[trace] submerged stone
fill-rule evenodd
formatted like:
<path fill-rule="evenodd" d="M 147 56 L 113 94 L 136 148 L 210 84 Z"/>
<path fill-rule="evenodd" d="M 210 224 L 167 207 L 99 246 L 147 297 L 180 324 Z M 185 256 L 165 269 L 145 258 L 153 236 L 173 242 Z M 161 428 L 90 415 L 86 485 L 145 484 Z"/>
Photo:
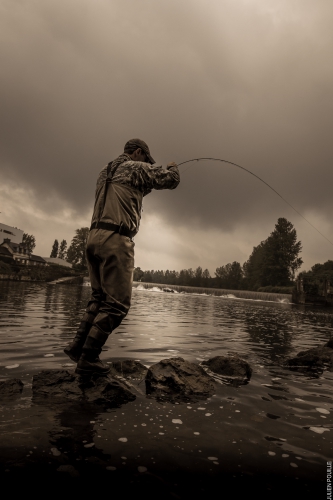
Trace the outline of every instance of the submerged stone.
<path fill-rule="evenodd" d="M 333 341 L 332 339 L 323 346 L 309 349 L 304 351 L 300 351 L 295 357 L 291 358 L 286 361 L 285 365 L 291 369 L 295 369 L 301 371 L 322 371 L 327 367 L 331 372 L 333 368 Z"/>
<path fill-rule="evenodd" d="M 149 368 L 145 380 L 147 393 L 159 397 L 172 399 L 176 398 L 201 397 L 207 397 L 212 395 L 215 391 L 215 384 L 213 378 L 206 373 L 201 366 L 195 364 L 187 361 L 180 357 L 176 357 L 162 360 Z"/>
<path fill-rule="evenodd" d="M 55 400 L 75 400 L 73 401 L 84 400 L 93 403 L 112 405 L 118 405 L 133 401 L 136 397 L 124 384 L 110 376 L 104 377 L 91 376 L 89 379 L 84 379 L 78 375 L 64 370 L 44 370 L 33 377 L 32 390 L 34 399 L 43 398 L 44 400 L 50 398 L 51 402 Z"/>
<path fill-rule="evenodd" d="M 227 356 L 216 356 L 206 361 L 201 364 L 206 366 L 213 372 L 217 374 L 222 376 L 241 379 L 245 379 L 250 380 L 252 373 L 252 369 L 247 362 L 236 355 L 231 355 Z"/>
<path fill-rule="evenodd" d="M 21 395 L 24 386 L 23 382 L 19 379 L 15 378 L 11 379 L 9 379 L 2 381 L 0 381 L 0 395 L 1 399 L 12 398 L 14 398 L 20 395 Z"/>

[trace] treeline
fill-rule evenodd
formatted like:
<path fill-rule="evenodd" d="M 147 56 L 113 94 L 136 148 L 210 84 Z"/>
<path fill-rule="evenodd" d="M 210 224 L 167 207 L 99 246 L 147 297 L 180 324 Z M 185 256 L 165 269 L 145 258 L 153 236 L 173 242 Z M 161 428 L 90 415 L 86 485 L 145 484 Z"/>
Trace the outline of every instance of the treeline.
<path fill-rule="evenodd" d="M 329 260 L 322 264 L 317 263 L 313 266 L 310 271 L 300 273 L 299 277 L 303 279 L 303 285 L 305 293 L 315 294 L 322 293 L 323 289 L 325 283 L 327 287 L 327 281 L 329 281 L 332 289 L 333 287 L 333 260 Z"/>
<path fill-rule="evenodd" d="M 291 223 L 284 218 L 279 218 L 274 230 L 267 238 L 254 248 L 249 258 L 243 265 L 235 261 L 216 268 L 214 277 L 210 276 L 208 269 L 203 270 L 201 266 L 194 269 L 184 269 L 179 272 L 173 270 L 159 271 L 144 271 L 139 268 L 135 268 L 134 275 L 134 280 L 144 282 L 216 288 L 252 290 L 278 292 L 289 292 L 291 287 L 294 286 L 295 274 L 303 262 L 299 255 L 302 249 L 301 242 L 297 240 L 296 231 Z"/>

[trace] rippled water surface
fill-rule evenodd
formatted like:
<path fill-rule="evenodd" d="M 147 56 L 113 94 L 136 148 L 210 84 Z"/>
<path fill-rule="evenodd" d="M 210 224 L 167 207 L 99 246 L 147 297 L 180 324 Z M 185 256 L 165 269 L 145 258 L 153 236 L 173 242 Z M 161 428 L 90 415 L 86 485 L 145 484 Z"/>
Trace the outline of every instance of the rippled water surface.
<path fill-rule="evenodd" d="M 250 383 L 240 388 L 219 384 L 215 395 L 208 400 L 190 404 L 160 404 L 144 396 L 144 381 L 141 395 L 134 402 L 109 411 L 93 408 L 82 411 L 74 404 L 57 411 L 31 402 L 31 380 L 33 375 L 43 369 L 74 369 L 74 365 L 63 353 L 63 348 L 74 335 L 91 289 L 84 286 L 0 282 L 0 380 L 13 377 L 21 379 L 25 384 L 21 399 L 9 405 L 3 404 L 0 411 L 1 464 L 4 475 L 13 473 L 15 463 L 21 462 L 27 467 L 35 461 L 40 465 L 41 456 L 61 473 L 60 466 L 70 464 L 79 476 L 92 458 L 100 461 L 107 474 L 151 474 L 166 481 L 163 471 L 183 470 L 184 474 L 193 471 L 203 493 L 211 479 L 226 475 L 237 482 L 260 477 L 262 486 L 268 492 L 284 482 L 291 487 L 298 483 L 302 496 L 313 493 L 315 487 L 325 493 L 326 462 L 332 459 L 332 389 L 333 373 L 326 371 L 318 378 L 287 370 L 283 366 L 283 361 L 301 350 L 321 345 L 331 337 L 333 321 L 332 309 L 312 309 L 289 304 L 236 299 L 205 295 L 164 293 L 158 288 L 147 290 L 134 287 L 132 307 L 128 316 L 116 332 L 111 335 L 102 353 L 103 361 L 133 358 L 148 366 L 164 358 L 178 356 L 197 363 L 214 356 L 236 353 L 248 361 L 254 370 Z M 185 499 L 182 482 L 170 482 L 168 487 L 173 494 Z M 66 439 L 59 439 L 60 428 L 71 430 Z"/>

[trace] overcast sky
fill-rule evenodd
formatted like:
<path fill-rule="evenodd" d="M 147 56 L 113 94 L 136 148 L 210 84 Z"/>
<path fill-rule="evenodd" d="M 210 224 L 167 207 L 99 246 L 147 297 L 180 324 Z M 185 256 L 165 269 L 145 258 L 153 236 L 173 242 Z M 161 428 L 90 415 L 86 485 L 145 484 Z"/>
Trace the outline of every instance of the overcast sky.
<path fill-rule="evenodd" d="M 71 241 L 76 229 L 90 225 L 96 179 L 103 166 L 121 153 L 128 138 L 139 137 L 146 141 L 157 163 L 165 166 L 169 161 L 181 162 L 196 157 L 215 157 L 235 162 L 252 171 L 271 185 L 329 239 L 333 242 L 333 151 L 333 2 L 329 0 L 0 0 L 0 97 L 1 103 L 0 222 L 17 227 L 36 237 L 36 254 L 49 257 L 54 239 Z M 333 258 L 333 247 L 274 193 L 247 172 L 222 163 L 201 162 L 181 166 L 181 183 L 175 191 L 156 191 L 146 197 L 140 231 L 136 238 L 136 266 L 146 269 L 208 268 L 213 276 L 216 268 L 236 260 L 243 264 L 255 247 L 272 232 L 279 216 L 293 222 L 303 246 L 304 269 Z"/>

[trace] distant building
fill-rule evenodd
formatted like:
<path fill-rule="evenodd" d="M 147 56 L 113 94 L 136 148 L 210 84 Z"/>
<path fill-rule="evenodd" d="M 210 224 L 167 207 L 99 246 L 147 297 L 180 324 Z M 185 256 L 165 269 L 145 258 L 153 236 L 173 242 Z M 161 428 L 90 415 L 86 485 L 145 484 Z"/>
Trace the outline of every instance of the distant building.
<path fill-rule="evenodd" d="M 20 242 L 18 243 L 12 242 L 10 238 L 5 238 L 3 242 L 0 245 L 0 259 L 7 261 L 13 260 L 17 264 L 34 266 L 39 265 L 45 266 L 47 263 L 42 257 L 30 254 L 26 245 L 26 244 Z"/>
<path fill-rule="evenodd" d="M 72 264 L 58 257 L 55 258 L 47 257 L 42 258 L 48 263 L 52 263 L 60 265 L 66 267 L 72 268 Z"/>
<path fill-rule="evenodd" d="M 12 227 L 2 223 L 0 223 L 0 244 L 2 244 L 5 239 L 8 238 L 10 239 L 12 243 L 21 243 L 23 238 L 24 231 L 21 230 L 15 227 Z"/>

